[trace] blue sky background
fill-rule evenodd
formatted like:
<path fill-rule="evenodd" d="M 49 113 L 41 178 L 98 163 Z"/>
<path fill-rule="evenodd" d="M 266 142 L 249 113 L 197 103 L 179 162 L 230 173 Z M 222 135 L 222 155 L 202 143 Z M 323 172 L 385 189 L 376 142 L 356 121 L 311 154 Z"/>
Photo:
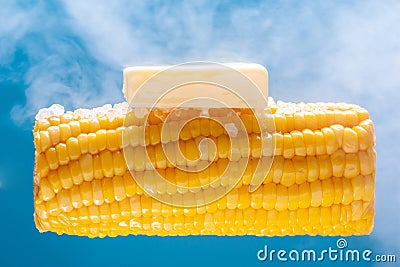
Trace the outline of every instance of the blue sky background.
<path fill-rule="evenodd" d="M 217 263 L 232 266 L 267 265 L 256 260 L 256 253 L 265 244 L 275 249 L 299 249 L 305 247 L 317 250 L 335 246 L 337 238 L 305 237 L 268 238 L 264 237 L 125 237 L 97 239 L 56 235 L 52 233 L 39 234 L 33 223 L 33 209 L 32 178 L 34 149 L 31 134 L 35 113 L 41 108 L 58 102 L 70 110 L 80 107 L 93 107 L 122 101 L 122 70 L 125 66 L 156 64 L 173 64 L 196 60 L 207 60 L 220 62 L 241 61 L 261 63 L 268 69 L 270 77 L 270 96 L 285 101 L 334 101 L 356 103 L 368 109 L 375 124 L 377 139 L 376 209 L 375 228 L 370 236 L 346 238 L 351 249 L 372 249 L 376 253 L 396 254 L 400 262 L 400 192 L 399 136 L 400 45 L 400 1 L 300 1 L 199 1 L 111 1 L 14 1 L 0 0 L 0 136 L 2 150 L 0 164 L 0 266 L 26 266 L 31 265 L 52 266 L 154 266 L 213 265 Z M 392 266 L 382 263 L 375 266 Z M 337 264 L 323 262 L 328 266 Z"/>

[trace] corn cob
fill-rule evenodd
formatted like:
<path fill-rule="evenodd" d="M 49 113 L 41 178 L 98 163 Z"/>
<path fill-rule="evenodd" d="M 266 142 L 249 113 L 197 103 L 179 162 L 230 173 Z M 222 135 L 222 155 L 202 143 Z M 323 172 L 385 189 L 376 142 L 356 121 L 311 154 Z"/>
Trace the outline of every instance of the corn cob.
<path fill-rule="evenodd" d="M 284 103 L 279 101 L 270 107 L 275 128 L 270 136 L 275 146 L 275 150 L 262 150 L 260 138 L 261 131 L 252 112 L 246 109 L 234 109 L 245 125 L 246 132 L 241 136 L 250 143 L 249 160 L 239 182 L 217 179 L 228 162 L 239 163 L 247 152 L 237 151 L 235 159 L 229 152 L 230 146 L 226 129 L 209 119 L 195 119 L 186 124 L 177 137 L 173 137 L 181 120 L 185 120 L 185 113 L 175 114 L 170 110 L 152 110 L 146 124 L 136 111 L 127 111 L 127 103 L 91 110 L 79 110 L 65 113 L 62 107 L 58 106 L 40 111 L 33 131 L 35 148 L 34 190 L 35 222 L 39 231 L 52 231 L 57 233 L 96 237 L 136 234 L 155 235 L 247 235 L 339 235 L 368 234 L 372 231 L 374 214 L 375 142 L 373 125 L 367 111 L 355 105 L 326 103 L 306 104 Z M 196 139 L 207 137 L 216 142 L 214 156 L 207 159 L 210 163 L 210 167 L 199 172 L 187 173 L 175 167 L 174 162 L 168 161 L 162 151 L 164 144 L 178 143 L 187 159 L 199 157 Z M 177 200 L 183 203 L 188 199 L 201 200 L 197 206 L 173 206 L 150 197 L 134 179 L 130 170 L 134 170 L 135 175 L 144 175 L 156 171 L 168 181 L 183 186 L 184 191 L 171 187 L 153 184 L 154 191 L 168 199 Z M 256 169 L 258 161 L 262 156 L 273 157 L 270 170 L 256 191 L 250 192 L 252 175 Z M 154 168 L 147 166 L 142 159 L 146 148 Z M 235 183 L 229 193 L 220 198 L 216 199 L 229 183 Z M 226 117 L 221 109 L 208 110 L 216 117 Z M 134 160 L 125 159 L 124 150 L 130 152 Z M 168 125 L 163 121 L 170 113 L 173 119 Z M 144 126 L 147 130 L 145 138 L 138 138 Z M 161 126 L 168 129 L 163 136 L 160 132 Z M 173 157 L 171 161 L 182 160 Z M 183 166 L 189 162 L 183 159 Z M 188 109 L 188 113 L 197 111 Z"/>

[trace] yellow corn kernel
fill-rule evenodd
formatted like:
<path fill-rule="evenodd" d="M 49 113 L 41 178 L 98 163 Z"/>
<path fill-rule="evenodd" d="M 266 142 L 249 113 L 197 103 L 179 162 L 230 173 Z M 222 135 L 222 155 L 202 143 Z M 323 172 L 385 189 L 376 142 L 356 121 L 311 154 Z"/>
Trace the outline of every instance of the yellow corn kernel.
<path fill-rule="evenodd" d="M 79 158 L 81 154 L 81 151 L 78 140 L 76 137 L 70 137 L 66 142 L 66 146 L 68 149 L 68 153 L 69 157 L 71 160 L 75 160 Z"/>
<path fill-rule="evenodd" d="M 309 224 L 309 213 L 308 209 L 302 208 L 301 208 L 296 211 L 298 211 L 297 213 L 298 223 L 300 227 L 303 227 Z"/>
<path fill-rule="evenodd" d="M 314 136 L 315 140 L 316 150 L 315 148 L 316 155 L 324 155 L 327 153 L 326 148 L 325 139 L 323 133 L 320 131 L 318 130 L 314 132 Z"/>
<path fill-rule="evenodd" d="M 57 152 L 55 147 L 53 147 L 49 149 L 45 152 L 46 158 L 46 159 L 51 170 L 56 170 L 58 168 L 59 164 L 58 158 L 57 156 Z"/>
<path fill-rule="evenodd" d="M 275 142 L 275 156 L 279 156 L 283 154 L 283 135 L 279 133 L 273 133 L 272 137 L 273 141 L 274 144 Z"/>
<path fill-rule="evenodd" d="M 120 148 L 119 144 L 118 143 L 117 135 L 116 130 L 112 129 L 106 131 L 106 137 L 107 141 L 106 145 L 106 149 L 113 152 L 119 150 Z"/>
<path fill-rule="evenodd" d="M 256 214 L 255 210 L 249 208 L 243 211 L 243 225 L 249 227 L 249 228 L 254 225 L 255 218 Z M 234 216 L 235 212 L 233 211 L 230 213 L 233 215 L 229 216 L 225 216 L 227 217 L 231 217 L 232 219 L 231 221 L 233 226 L 235 223 L 235 218 Z"/>
<path fill-rule="evenodd" d="M 37 169 L 39 172 L 39 177 L 46 177 L 50 171 L 50 167 L 46 158 L 45 154 L 41 153 L 42 154 L 36 155 L 36 161 Z"/>
<path fill-rule="evenodd" d="M 309 223 L 312 225 L 320 225 L 321 217 L 321 211 L 319 207 L 311 207 L 309 210 Z"/>
<path fill-rule="evenodd" d="M 73 184 L 73 180 L 68 166 L 60 166 L 60 167 L 58 170 L 58 174 L 61 184 L 61 186 L 65 189 L 69 189 L 71 188 Z"/>
<path fill-rule="evenodd" d="M 295 153 L 293 142 L 290 134 L 289 133 L 285 133 L 283 136 L 283 154 L 284 158 L 286 158 L 290 159 L 294 157 Z"/>
<path fill-rule="evenodd" d="M 345 110 L 344 113 L 346 124 L 347 125 L 350 127 L 350 126 L 357 125 L 359 121 L 357 114 L 352 110 Z"/>
<path fill-rule="evenodd" d="M 199 120 L 200 124 L 200 133 L 201 135 L 206 137 L 210 135 L 210 123 L 209 119 L 203 118 L 202 118 Z"/>
<path fill-rule="evenodd" d="M 365 181 L 365 185 L 363 199 L 365 201 L 372 201 L 374 197 L 374 176 L 372 175 L 368 175 L 364 177 Z"/>
<path fill-rule="evenodd" d="M 60 214 L 61 210 L 59 207 L 59 205 L 56 197 L 53 198 L 48 201 L 44 203 L 46 203 L 46 209 L 52 217 L 53 216 L 58 216 Z"/>
<path fill-rule="evenodd" d="M 224 130 L 222 126 L 217 122 L 213 120 L 210 120 L 210 132 L 212 136 L 217 137 L 218 137 L 223 134 Z M 250 117 L 250 124 L 252 123 Z"/>
<path fill-rule="evenodd" d="M 55 196 L 55 194 L 51 186 L 50 182 L 46 179 L 41 179 L 39 184 L 40 192 L 39 192 L 41 195 L 43 200 L 46 201 L 50 200 L 51 199 Z"/>
<path fill-rule="evenodd" d="M 342 147 L 343 142 L 344 130 L 345 129 L 343 125 L 335 124 L 336 125 L 331 125 L 330 127 L 333 131 L 335 134 L 336 138 L 338 142 L 339 147 Z"/>
<path fill-rule="evenodd" d="M 352 129 L 350 128 L 345 128 L 344 131 L 342 149 L 347 153 L 357 153 L 359 148 L 358 139 L 357 133 Z"/>
<path fill-rule="evenodd" d="M 328 155 L 324 155 L 320 156 L 317 156 L 317 158 L 319 169 L 319 179 L 323 180 L 326 179 L 330 178 L 332 175 L 332 166 L 330 158 Z"/>
<path fill-rule="evenodd" d="M 124 155 L 120 151 L 116 151 L 112 153 L 113 165 L 113 170 L 115 175 L 122 175 L 126 172 L 127 168 L 125 161 Z"/>
<path fill-rule="evenodd" d="M 51 141 L 53 145 L 54 146 L 60 142 L 60 128 L 57 126 L 51 126 L 47 128 L 47 130 L 49 134 Z"/>
<path fill-rule="evenodd" d="M 99 117 L 98 115 L 98 119 L 97 117 L 99 123 L 100 129 L 109 129 L 110 127 L 110 123 L 107 117 L 108 116 L 101 115 Z"/>
<path fill-rule="evenodd" d="M 58 193 L 61 191 L 62 187 L 61 182 L 58 175 L 58 171 L 51 171 L 48 176 L 48 179 L 53 191 L 57 194 Z"/>
<path fill-rule="evenodd" d="M 99 155 L 95 155 L 92 157 L 93 163 L 93 168 L 92 166 L 94 178 L 99 179 L 103 178 L 103 172 L 101 163 L 101 159 Z"/>
<path fill-rule="evenodd" d="M 114 168 L 113 159 L 112 155 L 113 155 L 110 151 L 106 150 L 101 152 L 100 153 L 100 160 L 102 169 L 102 173 L 103 173 L 105 177 L 113 177 L 114 175 Z"/>
<path fill-rule="evenodd" d="M 257 190 L 250 195 L 251 200 L 250 205 L 253 209 L 258 209 L 262 208 L 263 200 L 263 187 L 259 187 Z"/>
<path fill-rule="evenodd" d="M 368 111 L 362 108 L 357 108 L 355 109 L 354 110 L 354 111 L 357 115 L 360 122 L 364 121 L 365 120 L 369 119 L 369 115 Z"/>
<path fill-rule="evenodd" d="M 321 181 L 317 180 L 311 183 L 310 182 L 311 200 L 311 207 L 319 207 L 322 203 L 322 186 Z"/>
<path fill-rule="evenodd" d="M 316 140 L 314 132 L 308 129 L 304 129 L 302 132 L 304 141 L 306 147 L 306 151 L 308 156 L 314 156 L 316 152 Z"/>
<path fill-rule="evenodd" d="M 104 199 L 102 187 L 102 183 L 100 180 L 95 179 L 92 183 L 93 197 L 93 203 L 96 205 L 101 205 L 104 203 Z"/>
<path fill-rule="evenodd" d="M 81 130 L 79 121 L 71 120 L 73 121 L 68 122 L 69 126 L 70 126 L 71 134 L 71 135 L 76 137 L 77 136 L 81 133 Z"/>
<path fill-rule="evenodd" d="M 287 209 L 288 205 L 288 192 L 287 187 L 281 185 L 277 185 L 276 192 L 276 200 L 275 209 L 279 211 L 281 211 Z"/>
<path fill-rule="evenodd" d="M 94 178 L 93 167 L 93 160 L 92 155 L 88 154 L 84 154 L 86 155 L 82 155 L 79 159 L 79 163 L 82 173 L 83 177 L 85 181 L 90 181 Z"/>
<path fill-rule="evenodd" d="M 42 152 L 44 152 L 51 147 L 51 143 L 50 136 L 49 132 L 45 131 L 40 131 L 39 134 L 39 143 L 37 145 L 37 149 L 39 153 Z"/>
<path fill-rule="evenodd" d="M 149 130 L 148 128 L 149 134 L 149 140 L 151 145 L 153 146 L 161 142 L 161 138 L 158 125 L 150 125 Z"/>
<path fill-rule="evenodd" d="M 115 200 L 119 201 L 123 200 L 126 196 L 125 186 L 123 177 L 119 176 L 115 176 L 112 180 L 114 190 L 114 194 Z"/>
<path fill-rule="evenodd" d="M 286 130 L 286 120 L 284 114 L 275 114 L 274 119 L 275 124 L 275 128 L 277 132 L 285 132 Z"/>
<path fill-rule="evenodd" d="M 60 165 L 63 165 L 68 164 L 69 160 L 70 160 L 67 148 L 67 145 L 63 143 L 60 143 L 55 146 L 55 147 L 57 155 L 58 160 Z"/>
<path fill-rule="evenodd" d="M 320 210 L 321 224 L 325 229 L 329 229 L 331 227 L 332 223 L 331 224 L 332 216 L 331 209 L 327 207 L 321 207 Z M 333 231 L 328 230 L 330 234 Z"/>
<path fill-rule="evenodd" d="M 104 178 L 106 179 L 102 179 L 102 186 L 103 192 L 104 202 L 108 203 L 112 203 L 114 200 L 114 194 L 113 179 L 111 178 Z"/>
<path fill-rule="evenodd" d="M 314 113 L 307 111 L 304 113 L 304 117 L 306 122 L 306 128 L 311 130 L 313 131 L 317 129 L 318 129 L 318 125 L 317 121 L 316 116 Z"/>
<path fill-rule="evenodd" d="M 51 125 L 50 122 L 46 119 L 38 119 L 40 120 L 36 121 L 35 129 L 39 130 L 40 131 L 44 131 L 48 129 L 48 127 L 52 126 Z"/>
<path fill-rule="evenodd" d="M 256 134 L 252 134 L 251 137 L 250 148 L 251 146 L 251 156 L 254 158 L 260 158 L 262 154 L 261 147 L 261 139 L 260 135 Z"/>
<path fill-rule="evenodd" d="M 247 191 L 248 191 L 248 188 L 244 187 L 240 187 L 238 190 L 239 195 L 238 208 L 241 209 L 247 209 L 250 205 L 250 196 Z"/>
<path fill-rule="evenodd" d="M 272 183 L 268 184 L 263 187 L 263 201 L 262 205 L 264 209 L 269 210 L 271 210 L 275 208 L 275 205 L 277 197 L 277 188 L 276 184 Z"/>
<path fill-rule="evenodd" d="M 88 147 L 88 151 L 93 155 L 97 154 L 99 150 L 98 151 L 97 142 L 97 138 L 96 134 L 91 132 L 87 135 Z"/>
<path fill-rule="evenodd" d="M 60 190 L 62 191 L 58 194 L 57 195 L 57 200 L 59 204 L 60 209 L 65 212 L 68 212 L 72 211 L 73 207 L 71 201 L 70 195 L 68 191 L 66 190 Z"/>
<path fill-rule="evenodd" d="M 333 154 L 339 148 L 339 144 L 335 134 L 333 130 L 331 128 L 327 127 L 326 127 L 321 130 L 321 131 L 324 137 L 324 139 L 326 146 L 326 153 L 329 155 Z"/>
<path fill-rule="evenodd" d="M 229 139 L 227 135 L 221 134 L 217 139 L 217 149 L 219 158 L 227 158 L 229 149 Z M 254 141 L 254 138 L 253 139 Z"/>
<path fill-rule="evenodd" d="M 347 127 L 346 117 L 345 113 L 341 110 L 338 109 L 334 111 L 334 113 L 335 123 L 338 124 L 342 125 L 346 127 Z"/>
<path fill-rule="evenodd" d="M 276 183 L 280 183 L 283 173 L 284 161 L 285 161 L 283 157 L 279 156 L 275 157 L 272 167 L 274 171 L 273 181 Z"/>
<path fill-rule="evenodd" d="M 334 202 L 334 187 L 332 179 L 326 179 L 321 182 L 322 184 L 322 201 L 321 206 L 324 207 L 331 207 Z"/>
<path fill-rule="evenodd" d="M 268 216 L 267 211 L 260 209 L 256 211 L 254 222 L 254 227 L 256 232 L 261 232 L 266 229 L 266 225 L 267 217 Z"/>
<path fill-rule="evenodd" d="M 111 223 L 112 221 L 111 216 L 111 212 L 110 205 L 106 204 L 99 206 L 100 219 L 102 223 Z"/>
<path fill-rule="evenodd" d="M 356 200 L 361 200 L 364 194 L 365 186 L 365 177 L 360 175 L 352 179 L 351 180 L 352 185 L 353 189 L 353 198 L 356 202 Z"/>
<path fill-rule="evenodd" d="M 294 114 L 294 121 L 295 129 L 299 131 L 302 131 L 305 127 L 306 129 L 306 123 L 303 112 L 298 112 Z"/>
<path fill-rule="evenodd" d="M 289 132 L 293 131 L 295 128 L 295 123 L 293 114 L 286 114 L 286 131 Z"/>
<path fill-rule="evenodd" d="M 184 141 L 189 140 L 191 137 L 191 135 L 189 127 L 188 128 L 186 123 L 184 126 L 184 121 L 179 121 L 178 125 L 181 130 L 179 133 L 179 139 L 183 140 Z"/>
<path fill-rule="evenodd" d="M 87 119 L 80 118 L 79 121 L 81 132 L 82 133 L 86 133 L 86 134 L 90 132 L 90 121 L 91 120 Z"/>
<path fill-rule="evenodd" d="M 318 179 L 319 175 L 319 167 L 317 157 L 307 157 L 307 163 L 308 175 L 308 179 L 306 179 L 310 182 L 312 182 Z"/>
<path fill-rule="evenodd" d="M 359 151 L 357 155 L 359 160 L 360 169 L 360 173 L 363 175 L 367 175 L 372 173 L 374 171 L 375 165 L 374 160 L 367 152 L 363 151 Z"/>
<path fill-rule="evenodd" d="M 230 209 L 235 209 L 237 207 L 239 198 L 238 190 L 235 187 L 227 196 L 227 208 Z"/>
<path fill-rule="evenodd" d="M 308 171 L 307 158 L 298 156 L 295 156 L 293 159 L 293 164 L 295 172 L 296 180 L 296 184 L 301 184 L 307 181 L 308 177 Z"/>
<path fill-rule="evenodd" d="M 49 121 L 51 125 L 56 126 L 60 124 L 60 117 L 52 116 L 53 117 L 49 117 L 48 120 Z"/>
<path fill-rule="evenodd" d="M 80 165 L 78 161 L 74 161 L 69 164 L 70 173 L 73 181 L 73 183 L 78 185 L 82 183 L 84 179 L 82 173 Z"/>
<path fill-rule="evenodd" d="M 199 119 L 195 120 L 194 120 L 190 122 L 188 126 L 191 132 L 192 139 L 193 138 L 195 138 L 201 135 L 201 123 L 200 125 L 201 120 L 197 120 Z"/>
<path fill-rule="evenodd" d="M 73 207 L 73 208 L 77 209 L 81 208 L 83 204 L 82 201 L 79 186 L 75 185 L 71 188 L 70 193 L 71 202 Z"/>
<path fill-rule="evenodd" d="M 95 223 L 100 223 L 100 213 L 98 207 L 99 206 L 93 205 L 91 206 L 89 206 L 88 209 L 89 217 L 92 223 L 97 224 Z"/>
<path fill-rule="evenodd" d="M 69 138 L 70 138 L 72 134 L 71 133 L 70 125 L 68 124 L 62 123 L 58 125 L 60 134 L 60 139 L 63 143 L 64 142 Z"/>
<path fill-rule="evenodd" d="M 101 129 L 96 132 L 96 141 L 97 147 L 99 151 L 103 151 L 107 146 L 107 131 L 103 129 Z"/>
<path fill-rule="evenodd" d="M 116 134 L 117 144 L 119 148 L 124 148 L 130 143 L 128 142 L 124 142 L 124 136 L 125 130 L 126 128 L 122 126 L 120 126 L 115 130 L 116 132 Z"/>
<path fill-rule="evenodd" d="M 346 160 L 346 155 L 344 151 L 340 149 L 338 150 L 332 154 L 330 158 L 332 166 L 332 175 L 336 177 L 342 177 L 344 173 Z"/>
<path fill-rule="evenodd" d="M 288 187 L 292 185 L 296 182 L 296 173 L 293 164 L 291 160 L 285 160 L 284 163 L 283 168 L 283 172 L 282 177 L 280 183 L 285 186 Z"/>
<path fill-rule="evenodd" d="M 353 188 L 350 179 L 342 179 L 343 193 L 343 195 L 342 204 L 346 205 L 350 204 L 353 200 Z"/>
<path fill-rule="evenodd" d="M 359 158 L 358 160 L 357 154 L 346 154 L 345 166 L 344 173 L 344 177 L 349 178 L 353 178 L 359 175 L 360 173 L 360 169 Z"/>
<path fill-rule="evenodd" d="M 79 221 L 83 224 L 88 224 L 90 223 L 89 214 L 88 208 L 85 206 L 84 206 L 78 209 L 78 215 Z"/>
<path fill-rule="evenodd" d="M 342 203 L 343 195 L 343 188 L 342 179 L 335 177 L 333 178 L 334 192 L 334 204 L 338 204 Z"/>
<path fill-rule="evenodd" d="M 318 127 L 320 129 L 326 126 L 327 124 L 327 120 L 326 113 L 322 111 L 318 111 L 315 113 L 316 115 Z"/>
<path fill-rule="evenodd" d="M 288 209 L 291 210 L 295 210 L 299 208 L 299 188 L 297 184 L 294 184 L 288 188 Z"/>
<path fill-rule="evenodd" d="M 93 203 L 93 193 L 91 184 L 92 183 L 84 181 L 79 187 L 81 195 L 81 197 L 83 205 L 88 206 L 92 205 Z"/>
<path fill-rule="evenodd" d="M 292 139 L 295 151 L 295 153 L 297 156 L 301 156 L 303 157 L 307 155 L 306 146 L 304 141 L 302 132 L 298 131 L 292 131 L 291 134 Z"/>
<path fill-rule="evenodd" d="M 358 138 L 359 149 L 362 150 L 366 150 L 371 144 L 371 140 L 369 139 L 369 135 L 366 129 L 362 127 L 357 125 L 352 128 L 356 133 Z"/>

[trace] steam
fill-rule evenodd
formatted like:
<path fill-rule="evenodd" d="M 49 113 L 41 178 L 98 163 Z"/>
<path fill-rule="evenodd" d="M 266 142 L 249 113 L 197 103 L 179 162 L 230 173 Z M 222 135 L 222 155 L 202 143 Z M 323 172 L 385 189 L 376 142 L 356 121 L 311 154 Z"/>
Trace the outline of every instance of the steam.
<path fill-rule="evenodd" d="M 207 60 L 220 62 L 235 61 L 248 61 L 260 63 L 267 67 L 270 77 L 270 94 L 276 99 L 292 101 L 330 101 L 351 102 L 361 105 L 369 110 L 376 126 L 378 158 L 377 172 L 376 235 L 385 237 L 399 248 L 400 236 L 395 236 L 400 220 L 397 210 L 400 204 L 399 183 L 400 166 L 396 157 L 400 143 L 397 137 L 400 131 L 398 101 L 400 58 L 400 2 L 387 0 L 384 5 L 376 1 L 361 1 L 353 3 L 337 2 L 330 4 L 323 2 L 311 2 L 307 5 L 298 6 L 290 1 L 277 4 L 263 3 L 246 5 L 214 1 L 195 3 L 185 2 L 173 5 L 160 1 L 150 4 L 143 1 L 88 1 L 68 0 L 59 6 L 42 3 L 20 6 L 11 1 L 2 1 L 0 12 L 0 66 L 6 66 L 13 61 L 16 48 L 27 54 L 29 69 L 21 78 L 27 86 L 25 91 L 26 103 L 14 107 L 11 111 L 12 118 L 18 124 L 31 122 L 39 109 L 58 102 L 70 109 L 81 107 L 92 107 L 122 101 L 122 68 L 131 65 L 172 64 L 195 60 Z M 392 219 L 392 224 L 384 224 L 388 217 Z"/>

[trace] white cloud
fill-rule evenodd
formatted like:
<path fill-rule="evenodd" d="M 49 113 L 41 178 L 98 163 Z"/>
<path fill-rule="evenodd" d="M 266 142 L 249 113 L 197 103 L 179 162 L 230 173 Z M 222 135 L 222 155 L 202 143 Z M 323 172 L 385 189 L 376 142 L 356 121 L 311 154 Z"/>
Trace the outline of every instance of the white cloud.
<path fill-rule="evenodd" d="M 39 108 L 48 106 L 52 103 L 60 103 L 71 109 L 81 106 L 86 107 L 102 104 L 109 101 L 114 102 L 123 100 L 119 87 L 120 73 L 105 65 L 97 62 L 87 53 L 71 30 L 68 20 L 59 18 L 54 12 L 63 13 L 59 10 L 54 10 L 43 2 L 40 2 L 26 6 L 21 6 L 10 4 L 2 6 L 0 20 L 1 25 L 0 32 L 1 47 L 4 52 L 0 58 L 0 64 L 7 69 L 8 64 L 14 60 L 14 54 L 17 49 L 24 52 L 29 68 L 26 74 L 19 70 L 19 74 L 17 78 L 27 86 L 25 91 L 26 99 L 26 105 L 16 105 L 11 111 L 11 116 L 18 125 L 32 119 Z M 11 77 L 4 76 L 6 80 Z M 6 22 L 10 20 L 10 25 Z"/>
<path fill-rule="evenodd" d="M 172 6 L 159 3 L 146 5 L 140 2 L 124 1 L 102 4 L 98 1 L 65 1 L 64 5 L 72 20 L 77 32 L 85 42 L 92 54 L 99 60 L 118 67 L 136 64 L 165 64 L 173 62 L 180 63 L 181 58 L 186 58 L 191 55 L 199 55 L 201 50 L 210 50 L 209 46 L 213 41 L 211 37 L 213 26 L 213 14 L 216 4 L 190 4 L 186 2 L 181 5 Z"/>
<path fill-rule="evenodd" d="M 33 9 L 23 10 L 18 8 L 13 1 L 2 1 L 1 5 L 2 7 L 0 10 L 0 49 L 1 53 L 0 60 L 0 65 L 7 64 L 12 60 L 16 41 L 23 36 L 29 27 L 29 21 L 25 18 L 31 16 L 34 11 Z M 13 16 L 9 16 L 9 11 L 13 10 Z"/>

